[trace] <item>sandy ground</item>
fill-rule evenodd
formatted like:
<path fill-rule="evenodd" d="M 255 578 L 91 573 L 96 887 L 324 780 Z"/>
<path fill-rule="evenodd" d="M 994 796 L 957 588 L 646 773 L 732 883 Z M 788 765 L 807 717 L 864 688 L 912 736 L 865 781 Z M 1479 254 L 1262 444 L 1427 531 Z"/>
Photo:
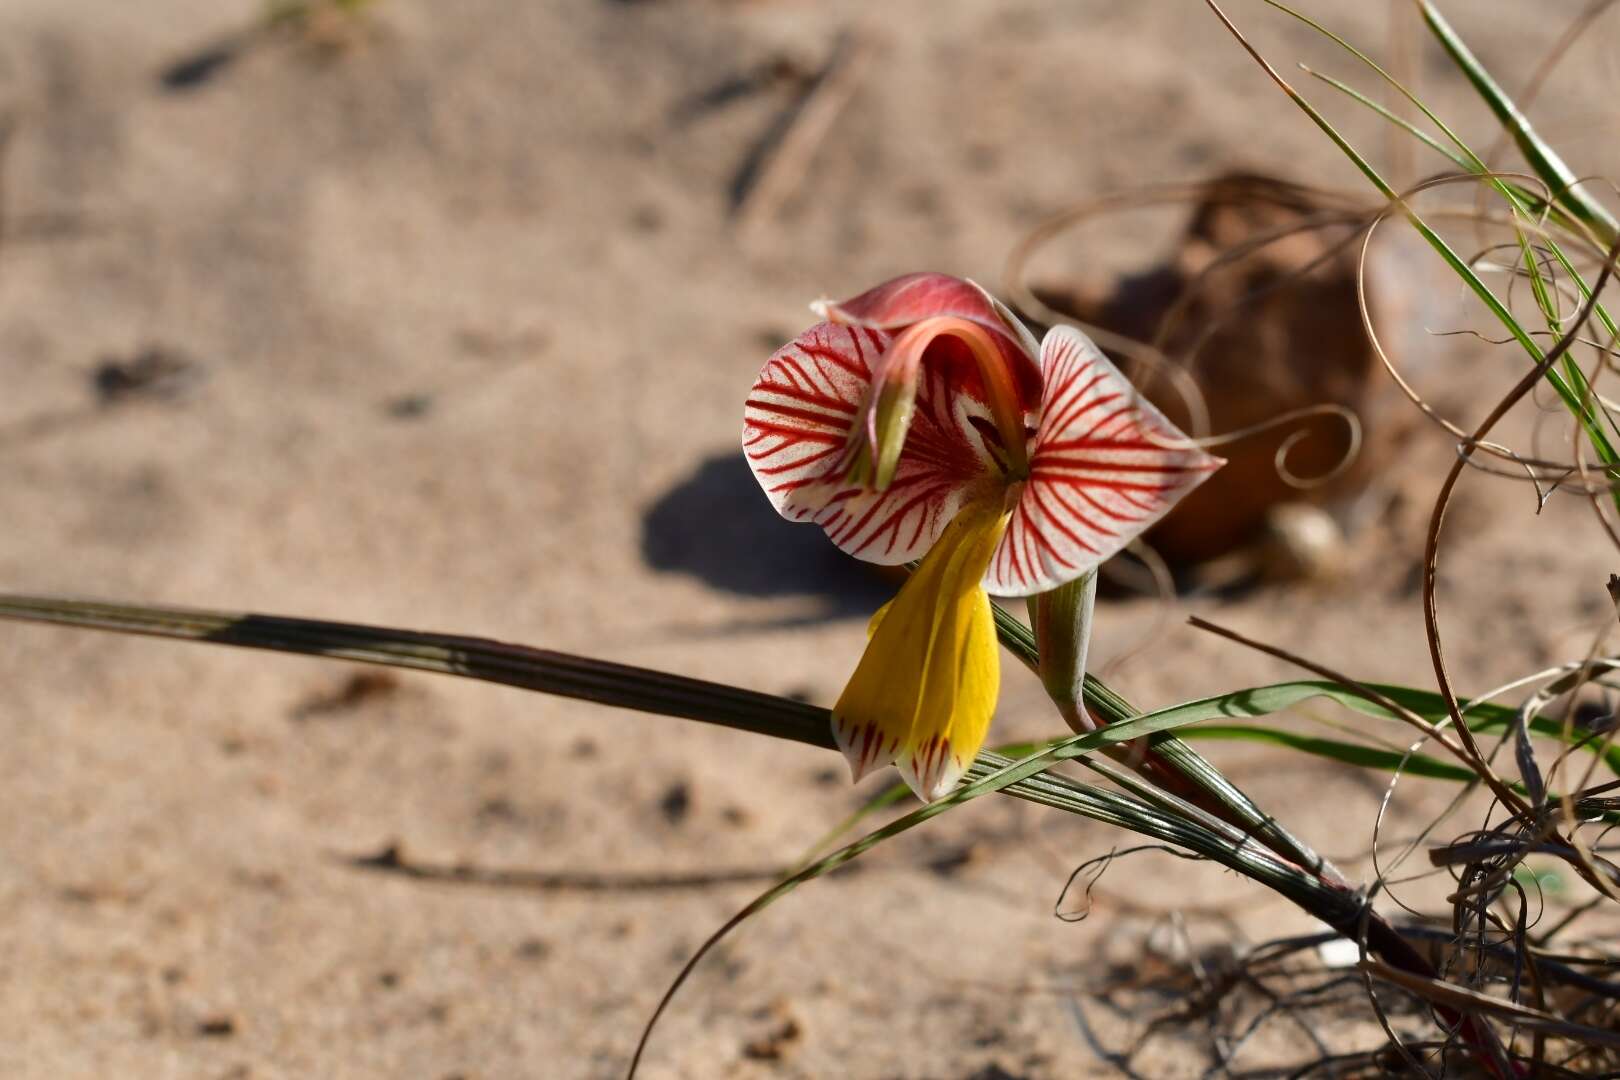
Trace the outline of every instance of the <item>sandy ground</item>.
<path fill-rule="evenodd" d="M 807 301 L 923 267 L 993 279 L 1020 232 L 1076 197 L 1243 164 L 1346 187 L 1358 178 L 1192 1 L 538 2 L 383 0 L 362 40 L 336 55 L 274 37 L 189 87 L 165 88 L 161 73 L 253 23 L 252 0 L 148 0 L 142 4 L 0 1 L 0 105 L 17 124 L 4 154 L 0 286 L 0 588 L 437 628 L 545 645 L 831 702 L 860 652 L 863 620 L 887 589 L 807 530 L 776 521 L 736 455 L 743 393 L 770 348 L 805 324 Z M 506 889 L 414 881 L 345 864 L 397 842 L 412 859 L 574 876 L 764 870 L 790 862 L 860 800 L 835 757 L 803 747 L 429 676 L 405 676 L 345 697 L 345 665 L 12 625 L 0 641 L 0 1077 L 609 1077 L 621 1075 L 642 1023 L 687 954 L 760 887 Z M 1100 826 L 989 799 L 871 855 L 862 871 L 815 884 L 754 921 L 699 972 L 654 1038 L 646 1077 L 1048 1078 L 1106 1073 L 1089 1036 L 1120 1046 L 1138 1021 L 1105 1011 L 1076 1024 L 1092 979 L 1141 958 L 1174 910 L 1213 939 L 1308 931 L 1309 920 L 1219 870 L 1148 855 L 1109 874 L 1090 921 L 1061 924 L 1051 910 L 1070 869 L 1126 839 Z M 1454 521 L 1456 571 L 1443 590 L 1459 682 L 1478 688 L 1581 651 L 1604 618 L 1608 552 L 1580 504 L 1558 500 L 1539 516 L 1525 487 L 1470 481 Z M 1193 610 L 1373 679 L 1429 681 L 1413 586 L 1422 514 L 1449 450 L 1429 433 L 1392 484 L 1408 507 L 1365 536 L 1340 583 L 1192 602 Z M 728 201 L 752 150 L 793 96 L 782 73 L 818 65 L 845 31 L 877 49 L 846 111 L 778 212 L 739 232 Z M 1220 749 L 1236 778 L 1331 856 L 1364 853 L 1378 784 L 1261 750 Z M 1119 689 L 1146 705 L 1292 676 L 1285 666 L 1172 625 L 1149 654 L 1108 669 Z M 1616 88 L 1612 61 L 1593 48 L 1545 105 L 1580 172 L 1614 168 L 1593 105 Z M 1169 221 L 1123 219 L 1077 237 L 1051 268 L 1106 273 L 1153 260 Z M 1510 67 L 1516 46 L 1552 40 L 1528 6 L 1496 0 L 1458 14 L 1484 58 Z M 1246 1 L 1232 6 L 1272 56 L 1351 70 L 1303 28 Z M 97 368 L 154 350 L 178 364 L 165 393 L 99 394 Z M 1158 618 L 1151 600 L 1105 600 L 1095 650 L 1105 667 Z M 1009 671 L 998 738 L 1052 733 L 1033 681 Z M 1476 136 L 1489 126 L 1427 43 L 1417 54 L 1426 91 Z M 1156 1041 L 1136 1063 L 1143 1076 L 1195 1075 L 1204 1037 L 1191 1028 Z M 1518 361 L 1500 351 L 1434 374 L 1438 388 L 1468 372 L 1474 409 L 1517 377 Z M 1383 48 L 1385 6 L 1332 16 L 1356 41 Z M 1377 122 L 1339 107 L 1351 135 L 1381 152 Z"/>

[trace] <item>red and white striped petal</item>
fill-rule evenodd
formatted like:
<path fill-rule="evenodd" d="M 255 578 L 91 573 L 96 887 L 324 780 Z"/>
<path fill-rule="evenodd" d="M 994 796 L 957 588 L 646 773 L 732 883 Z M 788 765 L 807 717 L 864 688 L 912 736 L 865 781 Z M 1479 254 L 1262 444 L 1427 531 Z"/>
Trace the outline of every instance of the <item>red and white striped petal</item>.
<path fill-rule="evenodd" d="M 871 385 L 872 370 L 892 339 L 886 332 L 821 323 L 811 328 L 770 356 L 746 400 L 743 447 L 753 473 L 778 512 L 791 517 L 787 506 L 795 491 L 841 473 L 852 426 Z"/>
<path fill-rule="evenodd" d="M 1143 398 L 1089 338 L 1073 327 L 1057 326 L 1047 333 L 1040 350 L 1045 384 L 1041 420 L 1030 456 L 1030 474 L 1020 495 L 1010 523 L 982 584 L 996 595 L 1021 596 L 1042 592 L 1079 576 L 1117 552 L 1163 516 L 1180 499 L 1225 462 L 1195 447 L 1159 410 Z"/>
<path fill-rule="evenodd" d="M 819 523 L 839 547 L 862 560 L 892 565 L 918 558 L 930 547 L 966 499 L 1000 477 L 981 432 L 992 429 L 985 405 L 951 386 L 954 368 L 925 368 L 919 375 L 914 411 L 893 481 L 881 492 L 844 482 L 854 445 L 851 435 L 879 359 L 892 339 L 885 331 L 826 323 L 811 328 L 771 356 L 746 401 L 743 448 L 751 469 L 778 512 L 789 519 Z"/>

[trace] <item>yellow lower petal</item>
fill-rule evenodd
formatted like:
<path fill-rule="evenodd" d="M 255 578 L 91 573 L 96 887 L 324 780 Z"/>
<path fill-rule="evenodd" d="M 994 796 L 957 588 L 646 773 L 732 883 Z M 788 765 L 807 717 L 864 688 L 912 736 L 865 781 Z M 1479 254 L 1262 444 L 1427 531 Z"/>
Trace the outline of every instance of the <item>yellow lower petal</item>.
<path fill-rule="evenodd" d="M 960 511 L 895 598 L 873 618 L 868 647 L 833 712 L 833 732 L 857 779 L 881 765 L 896 762 L 905 781 L 919 797 L 929 802 L 952 789 L 983 744 L 1000 689 L 997 644 L 990 601 L 980 584 L 1008 521 L 998 502 L 971 503 Z"/>

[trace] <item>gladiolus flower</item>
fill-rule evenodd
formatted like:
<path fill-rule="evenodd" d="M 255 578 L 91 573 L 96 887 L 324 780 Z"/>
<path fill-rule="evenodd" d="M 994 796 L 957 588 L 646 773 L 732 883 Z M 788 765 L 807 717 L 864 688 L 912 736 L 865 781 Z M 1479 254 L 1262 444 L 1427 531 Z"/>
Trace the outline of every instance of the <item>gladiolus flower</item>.
<path fill-rule="evenodd" d="M 783 517 L 819 524 L 838 547 L 862 560 L 891 565 L 922 559 L 895 599 L 874 617 L 867 650 L 833 712 L 833 733 L 856 778 L 891 761 L 918 797 L 930 801 L 952 789 L 984 743 L 999 688 L 997 645 L 989 596 L 1033 596 L 1086 574 L 1150 526 L 1223 462 L 1197 448 L 1133 387 L 1088 338 L 1070 326 L 1053 327 L 1039 344 L 1006 308 L 972 282 L 937 274 L 900 277 L 843 303 L 815 305 L 823 320 L 771 356 L 746 401 L 743 447 L 756 478 Z"/>

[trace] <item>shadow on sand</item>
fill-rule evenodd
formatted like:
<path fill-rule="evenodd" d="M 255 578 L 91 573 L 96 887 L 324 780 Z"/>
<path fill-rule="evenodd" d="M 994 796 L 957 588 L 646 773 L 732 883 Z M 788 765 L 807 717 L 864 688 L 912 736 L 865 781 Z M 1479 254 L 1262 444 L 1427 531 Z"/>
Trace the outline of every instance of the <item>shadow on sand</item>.
<path fill-rule="evenodd" d="M 821 603 L 801 622 L 869 615 L 894 595 L 894 583 L 885 581 L 879 571 L 836 550 L 818 527 L 782 520 L 763 495 L 740 452 L 732 451 L 705 459 L 692 474 L 656 499 L 643 516 L 642 553 L 647 564 L 655 570 L 691 574 L 717 590 L 751 598 L 808 597 Z"/>

